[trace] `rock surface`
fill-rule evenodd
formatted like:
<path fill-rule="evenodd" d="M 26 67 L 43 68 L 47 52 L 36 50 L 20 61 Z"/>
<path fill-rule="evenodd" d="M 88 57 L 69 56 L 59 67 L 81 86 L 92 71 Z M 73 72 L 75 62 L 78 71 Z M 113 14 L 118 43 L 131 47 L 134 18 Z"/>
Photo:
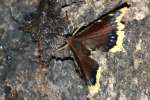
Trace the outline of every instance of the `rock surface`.
<path fill-rule="evenodd" d="M 41 1 L 39 0 L 1 0 L 0 3 L 0 100 L 87 100 L 87 93 L 86 86 L 84 82 L 79 76 L 79 75 L 75 70 L 76 62 L 69 58 L 73 57 L 69 49 L 66 49 L 59 53 L 54 53 L 54 49 L 60 46 L 64 43 L 62 35 L 67 34 L 71 34 L 74 30 L 80 26 L 85 25 L 91 22 L 99 16 L 115 7 L 115 6 L 120 4 L 122 0 L 49 0 L 49 4 L 43 3 L 48 0 Z M 126 0 L 131 6 L 129 10 L 124 19 L 126 25 L 125 30 L 124 51 L 116 53 L 112 53 L 106 52 L 99 55 L 101 59 L 101 66 L 104 67 L 104 71 L 102 73 L 102 77 L 100 81 L 101 85 L 100 91 L 97 96 L 91 99 L 98 100 L 150 100 L 150 31 L 149 33 L 150 25 L 150 0 L 144 0 L 143 1 L 137 0 Z M 28 23 L 34 23 L 34 26 L 28 26 Z M 47 13 L 40 12 L 41 8 Z M 34 22 L 31 21 L 32 18 L 36 18 Z M 38 8 L 39 3 L 41 3 L 40 7 Z M 36 14 L 38 18 L 34 17 Z M 67 57 L 69 59 L 62 59 Z M 48 6 L 42 6 L 43 4 Z"/>

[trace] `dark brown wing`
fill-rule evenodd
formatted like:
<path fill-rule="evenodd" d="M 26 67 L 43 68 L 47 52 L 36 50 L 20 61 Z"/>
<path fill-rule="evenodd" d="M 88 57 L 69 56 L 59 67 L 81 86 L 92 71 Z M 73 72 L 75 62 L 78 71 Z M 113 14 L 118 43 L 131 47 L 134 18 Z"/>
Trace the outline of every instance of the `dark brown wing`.
<path fill-rule="evenodd" d="M 113 30 L 112 26 L 109 20 L 110 20 L 110 18 L 106 18 L 101 21 L 102 22 L 97 22 L 93 24 L 86 29 L 84 30 L 79 34 L 77 34 L 76 38 L 79 38 L 80 40 L 86 47 L 94 49 L 94 48 L 98 48 L 106 44 L 107 44 L 108 38 L 108 33 L 112 32 Z M 115 28 L 114 29 L 115 31 Z"/>
<path fill-rule="evenodd" d="M 69 43 L 69 45 L 72 50 L 74 54 L 74 56 L 78 64 L 78 65 L 80 68 L 82 75 L 88 86 L 89 92 L 90 94 L 94 94 L 98 92 L 100 86 L 99 82 L 100 74 L 99 66 L 97 62 L 89 57 L 90 53 L 91 52 L 87 49 L 85 47 L 78 39 L 74 39 L 72 38 Z"/>
<path fill-rule="evenodd" d="M 112 12 L 109 14 L 104 16 L 99 20 L 90 25 L 74 37 L 80 39 L 81 42 L 88 48 L 93 49 L 98 48 L 104 46 L 112 52 L 121 51 L 122 49 L 122 44 L 124 36 L 124 30 L 123 32 L 124 26 L 121 22 L 122 18 L 125 14 L 126 11 L 128 7 L 128 5 L 123 5 L 117 9 L 117 11 Z"/>

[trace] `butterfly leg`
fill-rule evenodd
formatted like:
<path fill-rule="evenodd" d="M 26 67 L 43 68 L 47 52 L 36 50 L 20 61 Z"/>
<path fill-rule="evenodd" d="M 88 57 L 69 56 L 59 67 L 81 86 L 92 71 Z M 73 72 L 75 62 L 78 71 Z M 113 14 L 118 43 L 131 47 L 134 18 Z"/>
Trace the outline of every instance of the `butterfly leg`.
<path fill-rule="evenodd" d="M 57 49 L 56 48 L 56 52 L 60 51 L 68 47 L 70 45 L 66 44 L 62 46 Z"/>

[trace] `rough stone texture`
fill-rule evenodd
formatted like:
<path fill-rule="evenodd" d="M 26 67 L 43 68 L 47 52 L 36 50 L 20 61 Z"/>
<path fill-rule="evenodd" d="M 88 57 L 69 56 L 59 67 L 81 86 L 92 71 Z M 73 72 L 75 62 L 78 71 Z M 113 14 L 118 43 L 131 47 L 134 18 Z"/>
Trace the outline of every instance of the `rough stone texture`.
<path fill-rule="evenodd" d="M 34 34 L 42 38 L 43 57 L 44 63 L 48 64 L 48 68 L 41 69 L 41 67 L 37 60 L 37 50 L 39 49 L 37 44 L 32 37 L 33 33 L 25 32 L 18 28 L 22 25 L 14 21 L 11 16 L 10 8 L 13 16 L 20 22 L 24 22 L 24 16 L 32 12 L 37 12 L 37 7 L 39 3 L 39 0 L 1 0 L 0 3 L 0 100 L 86 100 L 87 92 L 85 84 L 83 80 L 79 76 L 75 69 L 76 63 L 71 59 L 59 59 L 51 58 L 53 49 L 60 46 L 63 42 L 62 37 L 55 37 L 56 34 L 69 34 L 73 32 L 73 30 L 80 26 L 85 25 L 91 22 L 99 16 L 113 8 L 120 3 L 121 0 L 53 0 L 49 0 L 51 3 L 51 9 L 49 9 L 49 15 L 47 20 L 46 17 L 42 16 L 43 20 L 37 20 L 38 24 L 34 25 L 37 29 Z M 124 47 L 124 51 L 113 54 L 108 52 L 106 53 L 100 53 L 98 54 L 101 59 L 100 65 L 104 68 L 102 75 L 101 82 L 100 80 L 101 86 L 100 91 L 97 96 L 92 99 L 97 100 L 150 100 L 150 31 L 149 33 L 150 25 L 150 0 L 125 0 L 131 4 L 130 10 L 124 19 L 126 24 L 125 32 Z M 55 56 L 60 57 L 72 57 L 71 51 L 67 49 L 62 52 L 55 55 Z M 41 34 L 45 32 L 48 32 L 48 34 Z M 46 24 L 46 27 L 42 27 Z"/>

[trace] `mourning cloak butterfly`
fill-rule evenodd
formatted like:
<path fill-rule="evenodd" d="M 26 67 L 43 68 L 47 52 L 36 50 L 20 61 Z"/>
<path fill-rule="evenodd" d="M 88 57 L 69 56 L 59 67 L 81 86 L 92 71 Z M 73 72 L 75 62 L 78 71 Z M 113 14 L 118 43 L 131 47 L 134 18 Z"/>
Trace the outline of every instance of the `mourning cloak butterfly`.
<path fill-rule="evenodd" d="M 103 15 L 85 27 L 82 27 L 76 34 L 71 37 L 67 38 L 67 46 L 69 46 L 73 52 L 75 59 L 79 67 L 83 77 L 88 87 L 89 93 L 89 94 L 93 95 L 97 93 L 100 87 L 100 83 L 99 82 L 101 74 L 99 73 L 101 72 L 100 67 L 97 62 L 90 57 L 91 49 L 97 49 L 101 47 L 105 47 L 108 51 L 112 52 L 121 51 L 123 47 L 122 46 L 124 35 L 124 30 L 123 32 L 124 26 L 121 22 L 121 21 L 127 10 L 129 6 L 127 3 L 125 3 L 118 7 L 117 7 L 111 11 Z"/>

